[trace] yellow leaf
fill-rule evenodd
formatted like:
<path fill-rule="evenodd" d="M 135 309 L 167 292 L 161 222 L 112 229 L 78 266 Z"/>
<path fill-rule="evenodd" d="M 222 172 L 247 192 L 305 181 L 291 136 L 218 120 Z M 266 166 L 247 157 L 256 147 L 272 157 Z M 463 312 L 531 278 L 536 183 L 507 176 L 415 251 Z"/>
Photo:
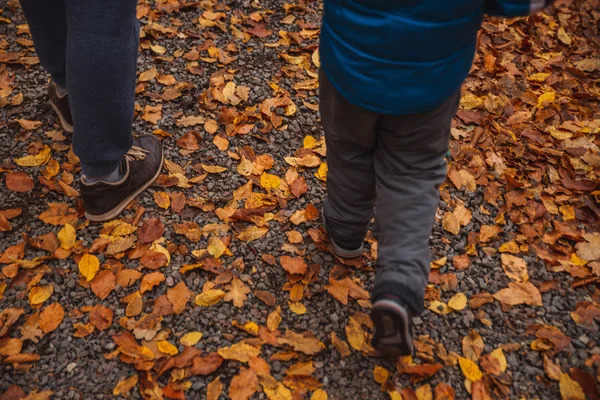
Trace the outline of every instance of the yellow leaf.
<path fill-rule="evenodd" d="M 401 394 L 395 390 L 393 391 L 388 391 L 389 396 L 390 394 L 390 399 L 393 400 L 403 400 L 403 398 Z"/>
<path fill-rule="evenodd" d="M 445 303 L 441 302 L 437 300 L 433 300 L 428 308 L 429 309 L 437 314 L 441 315 L 445 315 L 451 313 L 452 309 Z"/>
<path fill-rule="evenodd" d="M 459 357 L 459 363 L 462 371 L 465 376 L 469 381 L 474 382 L 479 381 L 482 377 L 482 373 L 478 366 L 474 362 L 467 358 Z"/>
<path fill-rule="evenodd" d="M 415 393 L 417 397 L 417 400 L 433 400 L 433 396 L 430 384 L 425 384 L 416 389 Z"/>
<path fill-rule="evenodd" d="M 99 269 L 100 265 L 98 258 L 94 255 L 86 253 L 81 258 L 78 264 L 79 270 L 81 274 L 85 277 L 88 282 L 92 280 L 95 276 Z"/>
<path fill-rule="evenodd" d="M 53 293 L 54 289 L 51 283 L 47 285 L 35 286 L 29 291 L 29 296 L 30 304 L 33 306 L 39 305 L 45 302 Z"/>
<path fill-rule="evenodd" d="M 225 252 L 227 250 L 225 245 L 224 244 L 219 238 L 215 237 L 211 237 L 209 240 L 207 249 L 209 254 L 213 256 L 213 257 L 217 259 L 221 257 Z"/>
<path fill-rule="evenodd" d="M 313 394 L 312 393 L 311 400 L 328 400 L 328 396 L 326 392 L 325 391 L 321 389 L 317 389 Z"/>
<path fill-rule="evenodd" d="M 456 311 L 460 311 L 464 309 L 466 306 L 467 302 L 467 298 L 465 294 L 463 293 L 458 293 L 455 295 L 449 300 L 448 305 L 451 308 Z"/>
<path fill-rule="evenodd" d="M 138 381 L 138 375 L 136 374 L 126 379 L 121 381 L 115 386 L 113 391 L 113 395 L 117 396 L 122 395 L 128 393 L 131 389 L 137 385 Z"/>
<path fill-rule="evenodd" d="M 222 383 L 220 381 L 220 377 L 215 378 L 212 382 L 208 384 L 207 389 L 207 395 L 206 400 L 218 400 L 221 394 L 223 387 Z"/>
<path fill-rule="evenodd" d="M 312 149 L 316 147 L 317 146 L 317 142 L 315 138 L 313 136 L 309 135 L 305 137 L 303 141 L 303 147 L 308 149 Z"/>
<path fill-rule="evenodd" d="M 277 309 L 270 313 L 267 319 L 267 327 L 270 331 L 274 331 L 278 328 L 280 323 L 282 319 L 281 314 L 281 309 L 278 305 Z"/>
<path fill-rule="evenodd" d="M 260 186 L 265 189 L 267 190 L 278 189 L 280 186 L 280 182 L 281 184 L 280 178 L 274 175 L 266 173 L 262 173 L 260 181 Z"/>
<path fill-rule="evenodd" d="M 195 304 L 199 306 L 207 307 L 213 305 L 217 303 L 224 297 L 225 293 L 221 290 L 216 289 L 212 289 L 203 292 L 197 295 L 195 299 Z"/>
<path fill-rule="evenodd" d="M 555 92 L 548 92 L 539 96 L 537 106 L 540 110 L 546 107 L 553 102 L 554 102 L 555 98 Z"/>
<path fill-rule="evenodd" d="M 490 353 L 491 356 L 497 360 L 498 360 L 500 366 L 500 370 L 505 373 L 507 366 L 507 361 L 503 352 L 503 348 L 497 348 Z"/>
<path fill-rule="evenodd" d="M 41 151 L 35 155 L 29 155 L 15 160 L 16 164 L 23 167 L 31 167 L 40 166 L 46 164 L 50 160 L 51 154 L 51 148 L 45 145 Z"/>
<path fill-rule="evenodd" d="M 257 336 L 259 331 L 259 327 L 255 322 L 251 321 L 246 322 L 244 325 L 239 324 L 235 319 L 231 324 L 253 335 Z"/>
<path fill-rule="evenodd" d="M 326 162 L 324 162 L 320 164 L 320 165 L 317 172 L 315 173 L 315 177 L 320 180 L 322 181 L 326 181 L 326 178 L 328 170 L 328 166 Z"/>
<path fill-rule="evenodd" d="M 461 96 L 460 103 L 460 108 L 469 110 L 470 109 L 476 108 L 484 104 L 484 100 L 481 98 L 477 96 L 470 93 L 466 93 Z"/>
<path fill-rule="evenodd" d="M 222 348 L 218 350 L 218 354 L 225 359 L 232 360 L 236 360 L 242 362 L 248 362 L 250 358 L 257 357 L 260 353 L 260 349 L 243 342 L 239 342 L 227 348 Z"/>
<path fill-rule="evenodd" d="M 533 81 L 539 82 L 543 82 L 552 74 L 548 73 L 536 73 L 528 77 L 528 80 Z"/>
<path fill-rule="evenodd" d="M 382 384 L 388 379 L 389 375 L 389 371 L 386 369 L 380 366 L 376 365 L 373 371 L 374 379 L 377 383 Z"/>
<path fill-rule="evenodd" d="M 572 40 L 570 37 L 562 27 L 560 28 L 559 28 L 557 32 L 557 36 L 560 41 L 566 45 L 570 45 L 572 41 Z"/>
<path fill-rule="evenodd" d="M 250 242 L 258 239 L 264 236 L 269 230 L 267 227 L 262 227 L 250 226 L 250 227 L 241 232 L 238 236 L 238 240 L 239 239 L 246 242 Z"/>
<path fill-rule="evenodd" d="M 176 346 L 165 340 L 164 340 L 157 342 L 157 347 L 160 352 L 164 354 L 170 355 L 174 355 L 178 354 L 178 350 Z"/>
<path fill-rule="evenodd" d="M 263 386 L 263 390 L 269 400 L 292 400 L 292 395 L 291 391 L 287 388 L 280 382 L 276 382 L 278 387 L 272 388 L 267 386 Z"/>
<path fill-rule="evenodd" d="M 559 386 L 561 395 L 563 400 L 585 400 L 586 397 L 581 387 L 578 382 L 570 378 L 569 374 L 562 373 L 560 377 Z"/>
<path fill-rule="evenodd" d="M 155 201 L 158 206 L 164 209 L 168 209 L 170 205 L 170 199 L 167 193 L 163 191 L 159 191 L 161 192 L 155 192 L 153 196 Z"/>
<path fill-rule="evenodd" d="M 202 338 L 203 334 L 203 333 L 198 331 L 194 331 L 186 334 L 180 339 L 180 343 L 185 346 L 193 346 L 198 343 L 198 341 Z"/>
<path fill-rule="evenodd" d="M 72 249 L 75 245 L 76 241 L 76 232 L 74 227 L 67 223 L 58 233 L 57 235 L 61 248 L 68 250 Z"/>
<path fill-rule="evenodd" d="M 300 302 L 294 302 L 288 301 L 288 305 L 291 311 L 295 313 L 295 314 L 302 315 L 306 313 L 306 307 Z"/>

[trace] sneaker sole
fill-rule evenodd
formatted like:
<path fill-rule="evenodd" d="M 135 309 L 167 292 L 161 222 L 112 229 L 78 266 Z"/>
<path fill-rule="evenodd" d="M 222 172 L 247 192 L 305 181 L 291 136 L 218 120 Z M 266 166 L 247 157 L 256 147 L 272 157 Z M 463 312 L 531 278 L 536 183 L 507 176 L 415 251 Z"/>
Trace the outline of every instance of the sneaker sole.
<path fill-rule="evenodd" d="M 409 331 L 410 325 L 406 311 L 399 307 L 392 301 L 382 300 L 374 304 L 371 314 L 371 318 L 375 326 L 375 335 L 373 341 L 373 346 L 383 354 L 394 356 L 401 356 L 412 355 L 413 351 L 412 337 Z M 378 338 L 378 331 L 380 336 L 384 332 L 386 337 Z"/>
<path fill-rule="evenodd" d="M 328 235 L 331 246 L 333 251 L 338 257 L 345 258 L 357 258 L 361 256 L 363 252 L 363 244 L 359 249 L 353 250 L 347 250 L 342 248 L 336 244 L 332 237 Z M 322 222 L 326 230 L 325 216 L 323 211 L 322 213 Z"/>
<path fill-rule="evenodd" d="M 96 215 L 90 214 L 86 212 L 85 215 L 87 219 L 93 222 L 104 222 L 115 218 L 120 215 L 130 202 L 142 192 L 146 189 L 157 179 L 160 174 L 162 170 L 164 159 L 164 152 L 161 156 L 160 166 L 157 171 L 153 178 L 130 195 L 120 203 L 111 210 L 103 214 Z"/>
<path fill-rule="evenodd" d="M 50 102 L 48 102 L 54 110 L 59 119 L 60 122 L 64 130 L 70 133 L 73 133 L 73 126 L 67 122 L 62 114 L 54 103 Z"/>

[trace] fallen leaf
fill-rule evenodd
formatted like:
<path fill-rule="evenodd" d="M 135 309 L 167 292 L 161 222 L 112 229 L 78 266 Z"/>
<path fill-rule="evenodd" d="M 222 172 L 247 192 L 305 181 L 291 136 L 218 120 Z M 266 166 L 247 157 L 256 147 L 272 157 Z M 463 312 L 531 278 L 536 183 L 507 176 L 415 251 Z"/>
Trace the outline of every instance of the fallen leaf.
<path fill-rule="evenodd" d="M 501 256 L 502 266 L 507 276 L 511 279 L 518 282 L 527 282 L 529 279 L 526 263 L 524 259 L 508 254 L 502 254 Z"/>
<path fill-rule="evenodd" d="M 8 174 L 5 176 L 6 180 L 5 182 L 8 189 L 15 192 L 28 192 L 34 188 L 34 181 L 30 176 L 23 172 L 14 172 Z"/>
<path fill-rule="evenodd" d="M 514 305 L 525 304 L 533 306 L 542 306 L 542 298 L 540 292 L 534 285 L 529 282 L 522 283 L 518 282 L 508 282 L 509 287 L 501 290 L 492 296 L 503 304 Z"/>
<path fill-rule="evenodd" d="M 579 383 L 574 380 L 566 373 L 562 373 L 560 377 L 559 386 L 561 395 L 563 400 L 585 400 L 586 397 Z"/>
<path fill-rule="evenodd" d="M 260 353 L 260 348 L 255 347 L 243 342 L 239 342 L 227 348 L 222 348 L 218 350 L 218 353 L 223 359 L 234 360 L 246 363 L 253 357 L 257 357 Z"/>
<path fill-rule="evenodd" d="M 37 286 L 32 287 L 29 292 L 29 298 L 31 306 L 35 306 L 43 304 L 54 292 L 54 288 L 52 284 Z"/>
<path fill-rule="evenodd" d="M 190 332 L 186 334 L 180 339 L 180 343 L 185 346 L 195 346 L 203 336 L 202 332 L 194 331 L 195 332 Z"/>
<path fill-rule="evenodd" d="M 207 307 L 213 305 L 217 303 L 225 296 L 225 292 L 217 289 L 211 289 L 202 292 L 196 296 L 195 300 L 195 304 L 199 306 Z"/>
<path fill-rule="evenodd" d="M 133 375 L 128 378 L 124 380 L 122 380 L 114 387 L 113 391 L 113 395 L 118 396 L 123 395 L 128 393 L 137 385 L 138 381 L 138 375 L 136 374 L 137 375 Z"/>
<path fill-rule="evenodd" d="M 99 330 L 102 331 L 110 327 L 112 323 L 113 315 L 113 311 L 110 309 L 99 304 L 98 304 L 92 308 L 89 313 L 89 319 L 91 324 Z"/>
<path fill-rule="evenodd" d="M 469 359 L 463 357 L 459 357 L 459 363 L 462 371 L 466 378 L 473 382 L 479 381 L 483 376 L 478 366 L 474 362 Z"/>
<path fill-rule="evenodd" d="M 252 369 L 242 369 L 239 375 L 234 376 L 231 382 L 229 390 L 229 395 L 232 400 L 246 400 L 250 398 L 257 390 L 258 386 L 258 379 L 255 373 Z"/>
<path fill-rule="evenodd" d="M 233 302 L 234 307 L 243 307 L 245 301 L 250 290 L 238 277 L 234 277 L 231 284 L 225 287 L 228 291 L 222 299 L 227 302 Z"/>
<path fill-rule="evenodd" d="M 167 297 L 169 301 L 173 306 L 173 312 L 176 314 L 181 314 L 185 309 L 189 300 L 191 297 L 191 293 L 187 287 L 184 281 L 180 281 L 178 284 L 171 288 L 167 289 Z"/>
<path fill-rule="evenodd" d="M 206 400 L 218 400 L 221 394 L 223 389 L 223 385 L 220 381 L 220 377 L 217 377 L 211 382 L 207 385 L 207 395 Z"/>
<path fill-rule="evenodd" d="M 465 294 L 463 293 L 458 293 L 452 297 L 448 302 L 448 306 L 454 310 L 456 311 L 460 311 L 464 309 L 466 307 L 467 303 L 467 298 Z"/>
<path fill-rule="evenodd" d="M 78 264 L 79 272 L 85 277 L 88 282 L 92 280 L 96 275 L 100 267 L 99 259 L 94 255 L 86 253 L 81 258 Z"/>
<path fill-rule="evenodd" d="M 281 266 L 290 274 L 304 274 L 307 268 L 307 264 L 302 257 L 281 256 L 280 259 Z"/>

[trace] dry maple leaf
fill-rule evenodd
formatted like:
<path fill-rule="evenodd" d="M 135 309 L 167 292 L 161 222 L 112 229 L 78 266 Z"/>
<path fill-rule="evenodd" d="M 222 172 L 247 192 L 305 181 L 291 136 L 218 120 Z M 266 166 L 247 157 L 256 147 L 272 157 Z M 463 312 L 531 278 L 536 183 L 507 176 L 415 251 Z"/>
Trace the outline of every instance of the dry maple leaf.
<path fill-rule="evenodd" d="M 242 369 L 239 375 L 234 376 L 231 382 L 229 390 L 229 395 L 232 400 L 246 400 L 250 398 L 257 390 L 259 382 L 257 377 L 255 373 L 252 369 Z"/>
<path fill-rule="evenodd" d="M 231 284 L 225 287 L 228 291 L 222 299 L 227 302 L 233 302 L 234 307 L 243 307 L 245 301 L 250 290 L 238 277 L 234 277 Z"/>
<path fill-rule="evenodd" d="M 280 259 L 281 266 L 290 274 L 304 274 L 307 268 L 307 264 L 302 257 L 281 256 Z"/>

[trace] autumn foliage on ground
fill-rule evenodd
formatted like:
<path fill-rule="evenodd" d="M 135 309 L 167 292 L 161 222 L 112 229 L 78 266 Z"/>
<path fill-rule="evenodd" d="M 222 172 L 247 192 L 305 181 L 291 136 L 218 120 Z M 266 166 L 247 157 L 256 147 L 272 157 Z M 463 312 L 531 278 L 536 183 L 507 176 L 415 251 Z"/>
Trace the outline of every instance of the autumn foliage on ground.
<path fill-rule="evenodd" d="M 0 130 L 15 151 L 0 158 L 0 361 L 3 373 L 0 399 L 47 399 L 57 395 L 57 387 L 20 384 L 50 361 L 43 347 L 67 335 L 82 346 L 104 337 L 110 344 L 100 357 L 120 367 L 109 392 L 79 395 L 152 399 L 223 398 L 313 399 L 354 398 L 321 370 L 345 368 L 351 380 L 368 377 L 359 398 L 424 399 L 536 398 L 543 391 L 553 398 L 576 400 L 600 398 L 600 288 L 600 153 L 599 1 L 558 0 L 547 14 L 512 20 L 487 19 L 482 28 L 475 63 L 463 88 L 460 110 L 453 123 L 448 179 L 442 188 L 425 314 L 421 317 L 437 335 L 416 324 L 415 356 L 389 360 L 381 358 L 370 345 L 374 327 L 368 315 L 377 244 L 369 232 L 365 255 L 351 262 L 333 258 L 319 217 L 327 171 L 326 149 L 317 118 L 319 1 L 267 2 L 238 7 L 214 0 L 139 2 L 138 17 L 142 23 L 135 130 L 159 136 L 168 150 L 164 169 L 155 185 L 114 221 L 95 226 L 85 219 L 78 191 L 79 161 L 71 149 L 70 138 L 43 107 L 24 113 L 32 83 L 18 78 L 40 68 L 23 17 L 14 0 L 0 7 L 0 77 Z M 250 66 L 239 61 L 256 52 L 271 56 L 276 67 L 266 79 L 260 61 Z M 310 318 L 327 318 L 333 303 L 343 313 L 337 329 L 324 330 Z M 483 271 L 485 258 L 504 271 L 499 289 L 489 293 L 491 279 Z M 523 386 L 519 359 L 538 360 L 536 380 Z M 555 297 L 576 298 L 569 309 L 557 307 L 564 319 L 547 318 Z M 473 320 L 469 330 L 441 323 L 453 317 Z M 478 333 L 488 329 L 506 332 L 501 342 Z M 313 124 L 292 130 L 295 119 L 309 114 Z M 197 317 L 194 330 L 174 322 Z M 458 329 L 459 341 L 442 340 L 452 329 Z M 85 299 L 66 296 L 74 290 L 82 291 Z M 216 327 L 220 334 L 212 339 L 206 332 Z M 76 289 L 63 287 L 66 280 L 74 280 Z M 233 183 L 234 190 L 221 190 L 224 182 Z M 257 95 L 259 87 L 267 88 L 268 96 Z M 75 392 L 81 382 L 69 382 Z"/>

